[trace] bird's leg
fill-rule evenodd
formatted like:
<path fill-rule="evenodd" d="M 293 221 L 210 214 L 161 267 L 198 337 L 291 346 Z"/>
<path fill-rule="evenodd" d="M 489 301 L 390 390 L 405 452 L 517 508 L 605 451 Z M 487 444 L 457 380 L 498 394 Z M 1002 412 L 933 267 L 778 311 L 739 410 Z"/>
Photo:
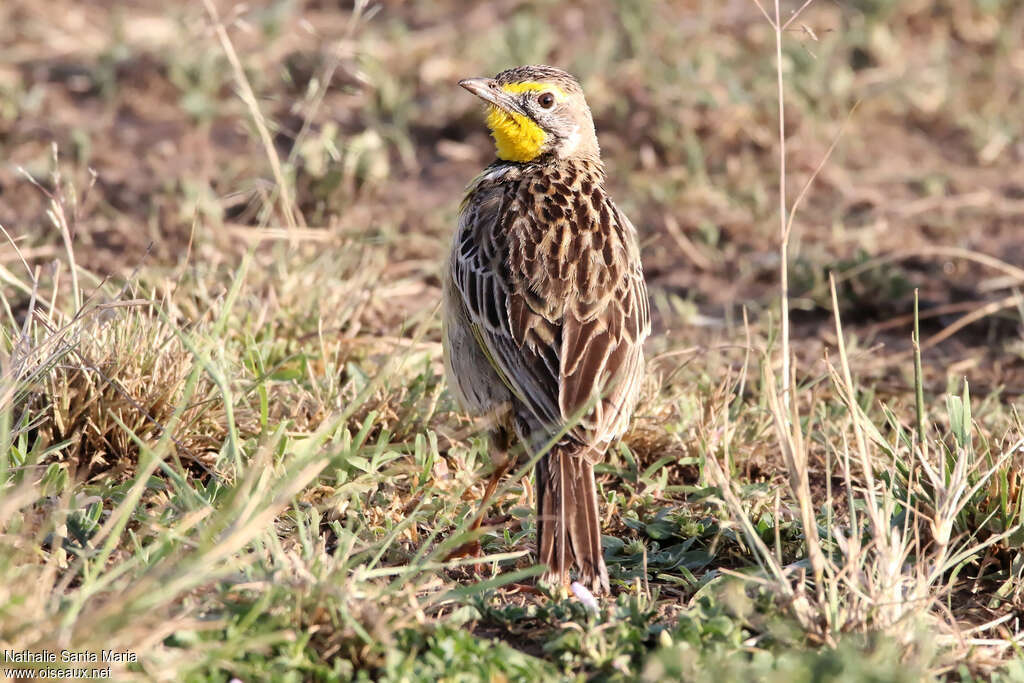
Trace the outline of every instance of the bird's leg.
<path fill-rule="evenodd" d="M 486 512 L 502 478 L 515 463 L 515 458 L 509 456 L 509 436 L 507 431 L 503 429 L 498 429 L 491 436 L 491 443 L 496 453 L 491 457 L 497 464 L 486 485 L 485 490 L 477 511 L 470 526 L 469 531 L 477 531 L 481 526 Z M 461 557 L 479 555 L 481 551 L 479 540 L 475 539 L 460 546 L 451 552 L 445 559 L 449 560 Z"/>
<path fill-rule="evenodd" d="M 482 524 L 484 516 L 502 477 L 506 474 L 513 464 L 514 460 L 505 453 L 502 461 L 497 465 L 486 486 L 478 511 L 470 528 L 471 532 L 479 529 Z"/>

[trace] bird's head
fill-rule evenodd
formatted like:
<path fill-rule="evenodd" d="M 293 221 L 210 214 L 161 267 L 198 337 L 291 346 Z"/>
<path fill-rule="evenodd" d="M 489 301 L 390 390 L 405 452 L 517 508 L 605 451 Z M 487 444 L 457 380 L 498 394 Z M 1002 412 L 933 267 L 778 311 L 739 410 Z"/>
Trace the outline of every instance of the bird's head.
<path fill-rule="evenodd" d="M 529 163 L 549 154 L 558 159 L 581 158 L 599 159 L 599 149 L 591 113 L 579 82 L 570 74 L 554 67 L 538 65 L 516 67 L 502 72 L 493 78 L 473 78 L 460 81 L 459 85 L 488 103 L 487 124 L 495 140 L 498 157 L 503 160 Z"/>

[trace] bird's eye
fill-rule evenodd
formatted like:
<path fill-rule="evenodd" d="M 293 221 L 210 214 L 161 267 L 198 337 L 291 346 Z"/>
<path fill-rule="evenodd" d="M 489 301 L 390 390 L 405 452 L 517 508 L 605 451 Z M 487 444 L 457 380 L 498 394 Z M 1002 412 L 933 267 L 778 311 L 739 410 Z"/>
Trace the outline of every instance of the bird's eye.
<path fill-rule="evenodd" d="M 539 95 L 537 99 L 538 104 L 545 109 L 549 109 L 553 106 L 555 102 L 555 98 L 553 94 L 549 92 L 544 92 Z"/>

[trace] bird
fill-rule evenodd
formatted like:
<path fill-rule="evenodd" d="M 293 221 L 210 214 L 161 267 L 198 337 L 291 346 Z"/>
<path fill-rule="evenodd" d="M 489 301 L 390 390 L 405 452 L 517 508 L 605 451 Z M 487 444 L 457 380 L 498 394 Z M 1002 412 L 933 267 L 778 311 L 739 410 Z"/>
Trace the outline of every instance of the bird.
<path fill-rule="evenodd" d="M 486 418 L 492 460 L 497 464 L 482 500 L 480 516 L 504 473 L 523 458 L 536 458 L 537 562 L 545 566 L 542 581 L 566 587 L 574 569 L 578 582 L 595 594 L 608 594 L 611 588 L 601 545 L 601 527 L 594 467 L 628 428 L 644 376 L 643 344 L 650 333 L 649 305 L 636 230 L 609 195 L 594 122 L 580 82 L 566 71 L 545 64 L 508 68 L 492 78 L 467 78 L 458 84 L 484 102 L 497 158 L 469 183 L 459 213 L 443 282 L 442 333 L 447 383 L 465 411 Z"/>

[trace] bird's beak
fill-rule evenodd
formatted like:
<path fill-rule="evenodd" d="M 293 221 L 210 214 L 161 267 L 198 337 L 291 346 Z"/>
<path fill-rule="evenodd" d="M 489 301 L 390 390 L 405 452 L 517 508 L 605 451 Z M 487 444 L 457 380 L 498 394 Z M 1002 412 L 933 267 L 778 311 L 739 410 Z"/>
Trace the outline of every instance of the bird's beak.
<path fill-rule="evenodd" d="M 510 94 L 505 92 L 495 79 L 485 78 L 472 78 L 459 81 L 459 85 L 486 102 L 510 113 L 524 113 L 518 101 Z"/>

